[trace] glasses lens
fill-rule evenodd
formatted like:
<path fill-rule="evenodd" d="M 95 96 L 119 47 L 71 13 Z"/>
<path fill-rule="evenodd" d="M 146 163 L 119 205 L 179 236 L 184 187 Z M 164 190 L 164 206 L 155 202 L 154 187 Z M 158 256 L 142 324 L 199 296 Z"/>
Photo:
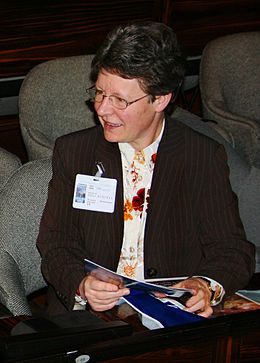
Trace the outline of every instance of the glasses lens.
<path fill-rule="evenodd" d="M 90 101 L 95 102 L 101 103 L 103 101 L 104 97 L 108 97 L 109 99 L 110 104 L 114 107 L 118 109 L 124 109 L 128 106 L 128 102 L 126 100 L 116 96 L 112 95 L 108 96 L 104 95 L 102 91 L 97 89 L 93 87 L 86 90 L 88 96 Z"/>
<path fill-rule="evenodd" d="M 94 92 L 94 101 L 97 102 L 102 102 L 104 97 L 104 96 L 103 92 L 95 89 Z"/>
<path fill-rule="evenodd" d="M 95 89 L 91 89 L 92 92 L 91 97 L 91 101 L 100 103 L 102 102 L 104 97 L 106 97 L 103 93 L 103 92 L 94 88 Z"/>
<path fill-rule="evenodd" d="M 116 96 L 110 96 L 110 101 L 115 108 L 120 109 L 125 109 L 127 106 L 127 102 L 126 100 Z"/>

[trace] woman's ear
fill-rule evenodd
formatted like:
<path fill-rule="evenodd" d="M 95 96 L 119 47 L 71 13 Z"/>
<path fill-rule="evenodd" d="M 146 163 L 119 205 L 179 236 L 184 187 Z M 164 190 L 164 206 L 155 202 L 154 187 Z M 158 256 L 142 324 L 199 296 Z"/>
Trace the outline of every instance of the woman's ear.
<path fill-rule="evenodd" d="M 169 93 L 165 95 L 156 96 L 154 103 L 155 103 L 155 107 L 157 112 L 161 112 L 166 108 L 170 101 L 172 97 L 172 93 Z"/>

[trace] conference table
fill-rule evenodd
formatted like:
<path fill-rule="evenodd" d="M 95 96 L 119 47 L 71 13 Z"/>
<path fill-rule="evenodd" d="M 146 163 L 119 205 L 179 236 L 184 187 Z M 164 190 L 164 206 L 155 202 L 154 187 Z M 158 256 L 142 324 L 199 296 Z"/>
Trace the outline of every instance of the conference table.
<path fill-rule="evenodd" d="M 89 329 L 71 329 L 68 335 L 61 332 L 52 334 L 40 333 L 25 334 L 17 337 L 10 336 L 11 331 L 20 321 L 25 321 L 28 317 L 6 316 L 0 319 L 0 362 L 28 362 L 32 363 L 73 362 L 77 363 L 94 362 L 120 363 L 129 362 L 159 363 L 170 362 L 183 363 L 188 362 L 211 363 L 260 362 L 260 305 L 244 299 L 240 295 L 235 294 L 226 298 L 221 304 L 214 308 L 214 313 L 212 317 L 199 322 L 168 328 L 149 330 L 141 324 L 138 314 L 128 305 L 124 304 L 105 313 L 94 313 L 108 329 L 92 329 L 90 325 Z M 260 274 L 255 274 L 249 288 L 260 289 Z"/>

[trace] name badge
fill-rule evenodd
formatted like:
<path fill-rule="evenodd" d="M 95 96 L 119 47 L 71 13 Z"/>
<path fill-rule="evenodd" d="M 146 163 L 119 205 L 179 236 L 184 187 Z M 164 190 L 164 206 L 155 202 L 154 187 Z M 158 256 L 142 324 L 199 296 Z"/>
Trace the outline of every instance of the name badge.
<path fill-rule="evenodd" d="M 75 184 L 73 202 L 73 208 L 80 209 L 102 212 L 112 213 L 114 212 L 116 192 L 117 183 L 117 179 L 106 178 L 81 174 L 77 174 Z"/>

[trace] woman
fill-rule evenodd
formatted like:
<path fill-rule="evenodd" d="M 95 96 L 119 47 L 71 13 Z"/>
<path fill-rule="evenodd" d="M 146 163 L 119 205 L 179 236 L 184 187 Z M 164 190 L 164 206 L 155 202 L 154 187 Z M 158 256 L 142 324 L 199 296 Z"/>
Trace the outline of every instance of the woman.
<path fill-rule="evenodd" d="M 157 22 L 143 22 L 119 27 L 109 34 L 93 59 L 91 76 L 94 84 L 88 91 L 101 125 L 59 138 L 56 143 L 53 156 L 53 177 L 49 186 L 48 200 L 43 214 L 37 243 L 42 256 L 42 271 L 50 286 L 49 301 L 49 313 L 54 314 L 73 309 L 76 301 L 86 303 L 95 311 L 104 311 L 110 309 L 124 296 L 131 292 L 126 287 L 102 281 L 84 272 L 84 257 L 122 274 L 138 279 L 185 276 L 182 282 L 174 286 L 191 288 L 193 295 L 186 303 L 187 311 L 207 317 L 212 314 L 212 306 L 220 302 L 224 294 L 236 291 L 247 283 L 254 271 L 254 246 L 247 241 L 239 215 L 236 197 L 230 187 L 228 170 L 224 148 L 216 142 L 194 131 L 166 115 L 172 105 L 184 73 L 184 63 L 175 35 L 171 28 Z M 87 201 L 79 206 L 74 199 L 74 191 L 81 186 L 75 180 L 77 173 L 86 178 Z M 93 178 L 97 171 L 102 178 Z M 101 183 L 99 190 L 95 182 Z"/>

